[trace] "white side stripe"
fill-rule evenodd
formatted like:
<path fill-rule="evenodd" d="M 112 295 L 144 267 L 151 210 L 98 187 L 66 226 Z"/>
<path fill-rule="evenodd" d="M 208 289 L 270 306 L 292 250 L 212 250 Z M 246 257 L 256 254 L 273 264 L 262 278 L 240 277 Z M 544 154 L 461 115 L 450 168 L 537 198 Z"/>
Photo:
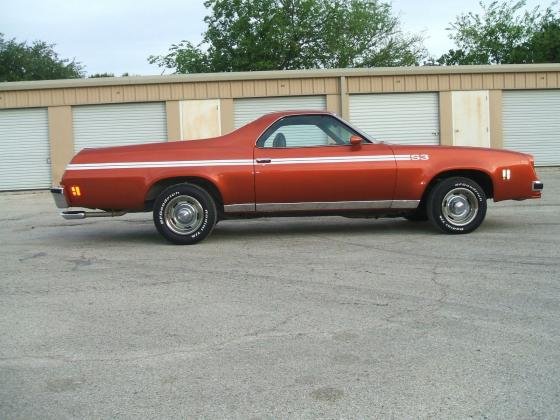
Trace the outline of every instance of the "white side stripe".
<path fill-rule="evenodd" d="M 276 159 L 272 158 L 270 162 L 266 163 L 258 163 L 252 159 L 224 160 L 205 160 L 183 161 L 164 161 L 142 162 L 118 162 L 102 163 L 70 164 L 67 166 L 66 170 L 92 170 L 115 169 L 165 168 L 186 167 L 217 166 L 251 166 L 255 164 L 262 165 L 272 164 L 275 165 L 300 164 L 341 163 L 376 162 L 405 161 L 418 160 L 417 155 L 372 155 L 368 156 L 328 157 L 292 158 L 280 158 Z M 424 157 L 422 160 L 429 160 L 429 155 L 420 155 Z"/>
<path fill-rule="evenodd" d="M 67 170 L 82 170 L 105 169 L 121 169 L 144 168 L 156 168 L 179 167 L 219 166 L 236 166 L 253 165 L 253 159 L 245 159 L 243 160 L 210 160 L 188 161 L 165 161 L 143 162 L 125 162 L 103 163 L 81 164 L 70 164 L 67 166 Z"/>

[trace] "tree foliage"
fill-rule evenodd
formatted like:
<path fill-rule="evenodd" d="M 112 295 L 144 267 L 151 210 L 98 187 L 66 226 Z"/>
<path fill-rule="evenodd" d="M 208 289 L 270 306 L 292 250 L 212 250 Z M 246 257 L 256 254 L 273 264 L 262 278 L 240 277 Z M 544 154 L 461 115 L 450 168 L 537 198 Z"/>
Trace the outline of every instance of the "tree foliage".
<path fill-rule="evenodd" d="M 417 65 L 425 57 L 421 36 L 407 34 L 402 31 L 398 17 L 394 16 L 390 4 L 379 0 L 208 0 L 204 3 L 210 13 L 205 18 L 207 28 L 199 45 L 186 40 L 172 46 L 166 55 L 149 57 L 148 61 L 165 68 L 173 69 L 178 73 L 219 72 L 316 68 L 356 67 Z"/>
<path fill-rule="evenodd" d="M 84 76 L 83 68 L 81 64 L 73 60 L 59 58 L 58 54 L 54 50 L 54 44 L 50 44 L 40 41 L 35 41 L 30 45 L 25 42 L 18 42 L 14 39 L 5 40 L 3 34 L 0 33 L 0 82 L 19 81 L 40 80 L 74 78 L 79 78 Z"/>
<path fill-rule="evenodd" d="M 491 64 L 557 62 L 560 58 L 559 52 L 560 44 L 560 19 L 551 6 L 542 11 L 539 6 L 531 10 L 525 10 L 526 0 L 515 1 L 493 1 L 487 4 L 481 2 L 482 14 L 477 14 L 470 12 L 458 16 L 448 29 L 450 33 L 450 37 L 455 43 L 458 49 L 453 49 L 439 58 L 438 63 L 450 65 L 459 64 Z"/>

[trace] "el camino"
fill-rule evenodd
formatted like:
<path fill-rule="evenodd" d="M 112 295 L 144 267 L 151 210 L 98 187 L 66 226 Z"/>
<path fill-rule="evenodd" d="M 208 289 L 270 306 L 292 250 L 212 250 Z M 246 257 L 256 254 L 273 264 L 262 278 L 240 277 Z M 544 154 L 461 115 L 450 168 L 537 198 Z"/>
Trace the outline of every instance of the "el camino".
<path fill-rule="evenodd" d="M 59 187 L 51 189 L 58 207 L 67 209 L 61 215 L 66 219 L 123 215 L 128 212 L 152 212 L 156 229 L 168 240 L 177 244 L 194 244 L 206 238 L 220 219 L 275 216 L 338 215 L 356 217 L 404 217 L 410 220 L 428 220 L 440 231 L 451 234 L 469 233 L 479 227 L 485 217 L 488 198 L 495 201 L 540 198 L 543 185 L 537 177 L 532 156 L 507 150 L 461 147 L 395 145 L 377 141 L 331 113 L 314 111 L 289 111 L 265 115 L 229 134 L 210 139 L 82 150 L 69 162 Z"/>

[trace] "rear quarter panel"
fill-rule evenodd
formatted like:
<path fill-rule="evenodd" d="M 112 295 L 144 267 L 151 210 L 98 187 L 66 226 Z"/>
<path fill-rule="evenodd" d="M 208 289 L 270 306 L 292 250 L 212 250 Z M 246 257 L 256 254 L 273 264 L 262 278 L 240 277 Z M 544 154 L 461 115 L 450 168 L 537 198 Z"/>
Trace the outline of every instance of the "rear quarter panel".
<path fill-rule="evenodd" d="M 447 172 L 462 170 L 482 172 L 491 178 L 494 194 L 494 201 L 510 199 L 540 198 L 540 193 L 532 192 L 531 182 L 537 178 L 529 156 L 524 154 L 503 150 L 463 147 L 421 146 L 404 146 L 392 145 L 395 155 L 411 155 L 412 160 L 397 160 L 397 178 L 395 194 L 395 199 L 421 199 L 425 190 L 432 180 Z M 507 180 L 502 179 L 502 169 L 511 169 L 511 179 Z"/>

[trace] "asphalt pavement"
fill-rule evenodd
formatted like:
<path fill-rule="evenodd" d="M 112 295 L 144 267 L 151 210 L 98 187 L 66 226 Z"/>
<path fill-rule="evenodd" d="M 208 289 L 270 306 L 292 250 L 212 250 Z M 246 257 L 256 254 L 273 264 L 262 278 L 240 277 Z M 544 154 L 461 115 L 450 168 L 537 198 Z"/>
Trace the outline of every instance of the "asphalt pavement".
<path fill-rule="evenodd" d="M 48 192 L 1 193 L 0 201 L 0 419 L 51 418 L 495 418 L 512 419 L 559 418 L 560 407 L 560 168 L 538 170 L 545 184 L 544 199 L 490 204 L 486 222 L 473 234 L 456 236 L 440 234 L 427 223 L 412 223 L 403 219 L 365 220 L 336 217 L 264 219 L 220 222 L 209 239 L 195 246 L 172 246 L 157 234 L 149 214 L 126 215 L 120 218 L 65 221 L 59 217 Z"/>

